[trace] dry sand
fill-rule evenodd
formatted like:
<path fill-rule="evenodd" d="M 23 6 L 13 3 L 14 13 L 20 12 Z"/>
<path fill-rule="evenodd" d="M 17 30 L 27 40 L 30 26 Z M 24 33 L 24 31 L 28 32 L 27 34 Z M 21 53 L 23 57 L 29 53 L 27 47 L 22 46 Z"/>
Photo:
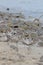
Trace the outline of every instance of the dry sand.
<path fill-rule="evenodd" d="M 38 44 L 35 44 L 31 46 L 32 45 L 28 46 L 24 45 L 26 46 L 22 45 L 24 44 L 20 45 L 18 44 L 17 46 L 16 43 L 11 42 L 13 43 L 9 42 L 0 42 L 0 65 L 21 65 L 19 64 L 24 65 L 42 65 L 43 63 L 43 61 L 41 64 L 40 59 L 40 57 L 43 56 L 43 47 L 38 46 Z"/>

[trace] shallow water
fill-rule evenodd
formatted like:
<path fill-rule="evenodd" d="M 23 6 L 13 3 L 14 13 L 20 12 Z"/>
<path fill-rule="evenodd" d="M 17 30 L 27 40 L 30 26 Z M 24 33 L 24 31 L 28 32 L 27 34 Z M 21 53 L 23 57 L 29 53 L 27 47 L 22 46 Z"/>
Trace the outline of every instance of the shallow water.
<path fill-rule="evenodd" d="M 6 11 L 6 8 L 9 7 L 10 8 L 10 12 L 23 12 L 26 17 L 32 15 L 30 16 L 36 17 L 40 17 L 38 16 L 43 15 L 43 0 L 38 1 L 40 0 L 16 0 L 18 1 L 14 0 L 0 0 L 0 10 L 5 11 Z M 8 4 L 8 5 L 7 6 L 7 4 Z M 17 5 L 16 6 L 16 4 L 17 4 Z"/>

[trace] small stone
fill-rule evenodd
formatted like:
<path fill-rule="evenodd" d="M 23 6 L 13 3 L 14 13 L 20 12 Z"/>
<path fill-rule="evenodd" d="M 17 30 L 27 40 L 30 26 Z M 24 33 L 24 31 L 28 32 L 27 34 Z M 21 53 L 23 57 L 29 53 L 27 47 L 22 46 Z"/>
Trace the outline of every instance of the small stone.
<path fill-rule="evenodd" d="M 43 42 L 39 42 L 38 45 L 41 47 L 43 47 Z"/>
<path fill-rule="evenodd" d="M 14 26 L 14 28 L 18 28 L 18 26 Z"/>
<path fill-rule="evenodd" d="M 43 56 L 41 56 L 39 61 L 42 62 L 43 62 Z"/>

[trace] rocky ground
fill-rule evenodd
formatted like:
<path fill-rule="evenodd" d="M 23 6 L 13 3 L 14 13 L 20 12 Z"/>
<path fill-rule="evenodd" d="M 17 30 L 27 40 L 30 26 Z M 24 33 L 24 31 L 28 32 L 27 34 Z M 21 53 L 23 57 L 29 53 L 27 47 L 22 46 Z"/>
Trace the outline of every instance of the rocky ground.
<path fill-rule="evenodd" d="M 22 16 L 15 15 L 17 16 L 15 16 L 11 14 L 5 14 L 7 13 L 2 14 L 1 12 L 0 17 L 2 18 L 0 22 L 0 65 L 43 65 L 43 25 L 40 21 L 40 20 L 35 18 L 31 23 L 29 20 L 27 20 L 29 21 L 25 20 L 26 19 Z"/>

